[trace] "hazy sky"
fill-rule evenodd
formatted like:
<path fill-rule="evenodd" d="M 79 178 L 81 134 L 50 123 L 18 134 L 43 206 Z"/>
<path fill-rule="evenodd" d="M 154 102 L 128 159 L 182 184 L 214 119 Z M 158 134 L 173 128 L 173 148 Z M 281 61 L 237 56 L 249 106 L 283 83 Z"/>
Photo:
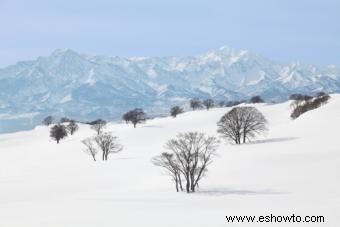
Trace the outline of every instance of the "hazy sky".
<path fill-rule="evenodd" d="M 182 56 L 199 54 L 211 49 L 226 45 L 239 49 L 249 49 L 261 55 L 283 62 L 299 60 L 303 62 L 321 65 L 332 64 L 340 65 L 340 0 L 334 0 L 157 0 L 95 0 L 91 1 L 81 0 L 0 0 L 0 66 L 12 64 L 20 60 L 33 59 L 41 55 L 47 55 L 57 48 L 70 48 L 83 53 L 116 56 L 167 56 L 171 55 Z"/>

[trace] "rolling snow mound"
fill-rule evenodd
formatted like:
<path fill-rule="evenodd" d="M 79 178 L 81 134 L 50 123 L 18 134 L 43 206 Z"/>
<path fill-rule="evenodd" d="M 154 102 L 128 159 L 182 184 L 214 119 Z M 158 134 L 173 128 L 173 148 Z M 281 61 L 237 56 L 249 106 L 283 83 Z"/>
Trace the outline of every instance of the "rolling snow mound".
<path fill-rule="evenodd" d="M 115 226 L 162 227 L 185 226 L 205 227 L 210 226 L 263 226 L 263 223 L 227 223 L 225 215 L 323 215 L 326 223 L 267 223 L 268 226 L 339 226 L 340 194 L 340 142 L 339 138 L 340 114 L 340 95 L 331 95 L 329 103 L 317 109 L 304 114 L 296 120 L 290 120 L 290 102 L 278 104 L 254 104 L 268 119 L 268 134 L 244 145 L 232 145 L 223 141 L 205 179 L 201 182 L 199 192 L 192 194 L 176 193 L 172 183 L 160 168 L 152 165 L 150 159 L 164 151 L 163 145 L 166 141 L 181 132 L 198 131 L 217 136 L 215 123 L 231 108 L 217 108 L 184 113 L 175 118 L 167 117 L 150 120 L 134 129 L 131 125 L 113 123 L 109 124 L 106 130 L 114 132 L 124 146 L 124 150 L 117 154 L 112 154 L 107 162 L 93 162 L 90 156 L 84 153 L 81 141 L 95 133 L 86 125 L 81 125 L 75 135 L 67 137 L 58 144 L 49 138 L 49 128 L 38 125 L 34 130 L 0 135 L 0 226 L 9 227 L 61 227 L 92 226 L 109 227 Z"/>

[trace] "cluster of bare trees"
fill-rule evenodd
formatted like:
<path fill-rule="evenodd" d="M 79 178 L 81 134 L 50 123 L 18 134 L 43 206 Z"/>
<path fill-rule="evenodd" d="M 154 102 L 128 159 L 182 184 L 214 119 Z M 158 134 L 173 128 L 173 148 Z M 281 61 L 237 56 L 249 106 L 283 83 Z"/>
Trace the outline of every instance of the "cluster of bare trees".
<path fill-rule="evenodd" d="M 296 93 L 289 96 L 290 101 L 291 100 L 296 100 L 294 101 L 298 100 L 303 101 L 307 101 L 313 98 L 312 96 L 300 94 L 298 93 Z"/>
<path fill-rule="evenodd" d="M 59 144 L 59 141 L 62 139 L 66 138 L 69 134 L 72 135 L 80 128 L 74 120 L 70 120 L 68 124 L 66 125 L 65 125 L 61 123 L 55 124 L 50 130 L 50 137 L 58 142 L 56 143 Z"/>
<path fill-rule="evenodd" d="M 154 165 L 164 168 L 171 177 L 175 184 L 176 191 L 183 191 L 183 180 L 185 183 L 185 190 L 187 193 L 194 192 L 199 185 L 199 181 L 205 176 L 208 170 L 208 166 L 213 162 L 213 158 L 216 154 L 216 150 L 219 142 L 215 137 L 207 136 L 205 134 L 196 132 L 189 132 L 187 133 L 182 133 L 177 135 L 176 139 L 172 139 L 167 142 L 165 147 L 169 152 L 164 152 L 160 155 L 153 158 L 152 161 Z"/>
<path fill-rule="evenodd" d="M 101 150 L 102 156 L 102 160 L 107 162 L 109 154 L 117 153 L 121 151 L 123 149 L 122 145 L 118 142 L 118 138 L 115 136 L 110 132 L 103 132 L 106 127 L 107 122 L 101 119 L 92 122 L 91 129 L 95 131 L 97 134 L 93 137 L 87 138 L 82 141 L 82 142 L 85 147 L 85 148 L 84 152 L 88 154 L 92 157 L 95 162 L 96 160 L 96 156 Z"/>
<path fill-rule="evenodd" d="M 222 117 L 217 124 L 218 128 L 217 132 L 221 134 L 225 138 L 232 141 L 236 144 L 241 144 L 241 142 L 245 143 L 249 141 L 258 135 L 266 131 L 267 129 L 266 127 L 267 121 L 261 112 L 260 112 L 254 107 L 235 107 L 224 115 Z"/>
<path fill-rule="evenodd" d="M 330 98 L 331 97 L 327 94 L 323 92 L 318 92 L 315 97 L 307 96 L 311 98 L 307 98 L 304 95 L 304 98 L 302 99 L 298 99 L 294 100 L 291 104 L 292 111 L 291 116 L 292 119 L 296 119 L 297 118 L 304 113 L 310 110 L 312 110 L 318 108 L 323 105 L 327 103 Z"/>
<path fill-rule="evenodd" d="M 96 155 L 97 155 L 100 150 L 102 154 L 102 160 L 107 162 L 109 154 L 117 153 L 121 151 L 123 149 L 122 145 L 118 142 L 118 138 L 115 136 L 113 136 L 111 132 L 99 132 L 101 133 L 93 137 L 85 139 L 81 142 L 85 145 L 85 149 L 84 152 L 88 154 L 92 157 L 95 162 L 96 160 Z"/>
<path fill-rule="evenodd" d="M 208 111 L 211 108 L 215 106 L 214 100 L 213 100 L 209 98 L 202 101 L 201 100 L 197 98 L 194 98 L 190 100 L 190 107 L 194 110 L 195 110 L 205 107 Z"/>
<path fill-rule="evenodd" d="M 232 107 L 238 105 L 242 103 L 263 103 L 264 101 L 264 100 L 261 96 L 257 95 L 256 96 L 252 96 L 249 100 L 243 100 L 227 101 L 219 101 L 218 104 L 220 107 Z"/>
<path fill-rule="evenodd" d="M 213 162 L 219 143 L 218 139 L 212 136 L 197 132 L 179 133 L 174 139 L 170 139 L 165 145 L 166 151 L 157 156 L 152 159 L 153 164 L 164 169 L 171 178 L 174 183 L 177 192 L 182 191 L 189 193 L 195 192 L 198 187 L 200 182 L 207 174 L 209 165 Z M 263 115 L 254 107 L 235 107 L 224 115 L 217 124 L 219 133 L 224 137 L 235 142 L 237 144 L 244 143 L 252 139 L 259 134 L 267 130 L 266 125 L 267 122 Z M 100 154 L 103 161 L 107 161 L 110 155 L 122 151 L 123 147 L 119 142 L 118 138 L 110 132 L 105 132 L 107 122 L 101 119 L 98 119 L 89 123 L 95 132 L 95 136 L 83 139 L 84 152 L 90 155 L 93 160 L 97 162 L 97 155 Z M 66 118 L 61 120 L 64 123 L 58 123 L 51 128 L 51 135 L 57 142 L 78 130 L 78 126 L 75 121 Z M 142 109 L 137 108 L 127 112 L 123 116 L 123 120 L 127 123 L 132 123 L 135 127 L 146 120 L 146 115 Z M 190 105 L 193 110 L 204 107 L 208 110 L 215 106 L 214 100 L 208 99 L 201 101 L 196 98 L 190 100 Z M 170 115 L 175 117 L 185 111 L 179 106 L 175 106 L 170 109 Z M 50 116 L 44 119 L 44 124 L 49 125 L 53 123 L 53 118 Z M 250 101 L 254 103 L 262 102 L 261 97 L 257 96 Z"/>
<path fill-rule="evenodd" d="M 85 146 L 85 152 L 91 155 L 94 161 L 96 161 L 96 156 L 101 150 L 102 154 L 102 160 L 104 161 L 108 160 L 109 154 L 116 153 L 122 150 L 122 145 L 119 144 L 117 137 L 113 136 L 111 132 L 104 132 L 106 125 L 106 121 L 101 119 L 97 119 L 97 120 L 87 123 L 90 124 L 92 129 L 96 132 L 96 136 L 83 140 L 82 142 Z M 50 137 L 55 140 L 59 143 L 62 139 L 66 138 L 69 134 L 72 135 L 80 128 L 75 121 L 65 118 L 50 128 Z M 53 122 L 53 117 L 49 116 L 44 119 L 43 123 L 46 125 L 51 125 Z"/>

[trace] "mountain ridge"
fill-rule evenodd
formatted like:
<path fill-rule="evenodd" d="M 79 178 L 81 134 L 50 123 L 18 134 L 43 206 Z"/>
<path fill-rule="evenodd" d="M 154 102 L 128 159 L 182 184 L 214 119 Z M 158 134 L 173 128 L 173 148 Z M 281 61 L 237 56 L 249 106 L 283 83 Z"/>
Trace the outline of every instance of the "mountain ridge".
<path fill-rule="evenodd" d="M 65 116 L 81 120 L 89 120 L 97 118 L 105 118 L 110 120 L 119 119 L 124 112 L 134 107 L 142 107 L 152 116 L 166 114 L 171 105 L 186 105 L 189 99 L 195 97 L 202 98 L 212 98 L 218 101 L 246 99 L 254 95 L 260 95 L 268 101 L 285 101 L 291 93 L 311 93 L 319 91 L 324 91 L 332 93 L 340 91 L 340 69 L 335 66 L 320 67 L 298 63 L 285 64 L 276 62 L 246 50 L 236 50 L 225 46 L 196 56 L 178 57 L 118 57 L 96 56 L 81 54 L 70 49 L 57 49 L 48 56 L 28 61 L 21 61 L 16 64 L 0 69 L 0 87 L 2 91 L 0 95 L 0 131 L 14 131 L 20 129 L 30 128 L 40 123 L 43 117 L 50 114 L 58 117 Z"/>

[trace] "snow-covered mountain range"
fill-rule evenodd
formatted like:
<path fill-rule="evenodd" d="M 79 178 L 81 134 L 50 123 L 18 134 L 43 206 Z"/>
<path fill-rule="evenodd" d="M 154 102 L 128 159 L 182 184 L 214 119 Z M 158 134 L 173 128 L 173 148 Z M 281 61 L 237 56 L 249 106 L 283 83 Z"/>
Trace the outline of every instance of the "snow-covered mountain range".
<path fill-rule="evenodd" d="M 54 51 L 50 56 L 38 58 L 32 61 L 24 61 L 0 70 L 0 132 L 30 128 L 38 124 L 46 115 L 63 116 L 85 121 L 97 118 L 103 118 L 111 120 L 119 119 L 124 111 L 137 107 L 143 108 L 152 116 L 168 113 L 169 107 L 175 104 L 185 105 L 192 97 L 205 98 L 211 97 L 217 101 L 225 101 L 245 99 L 255 95 L 261 95 L 265 100 L 276 101 L 285 100 L 292 92 L 311 93 L 318 91 L 340 92 L 340 68 L 335 66 L 319 67 L 297 63 L 287 64 L 278 63 L 257 55 L 246 50 L 235 50 L 228 47 L 223 47 L 198 56 L 186 57 L 135 57 L 129 58 L 82 55 L 70 49 Z"/>

